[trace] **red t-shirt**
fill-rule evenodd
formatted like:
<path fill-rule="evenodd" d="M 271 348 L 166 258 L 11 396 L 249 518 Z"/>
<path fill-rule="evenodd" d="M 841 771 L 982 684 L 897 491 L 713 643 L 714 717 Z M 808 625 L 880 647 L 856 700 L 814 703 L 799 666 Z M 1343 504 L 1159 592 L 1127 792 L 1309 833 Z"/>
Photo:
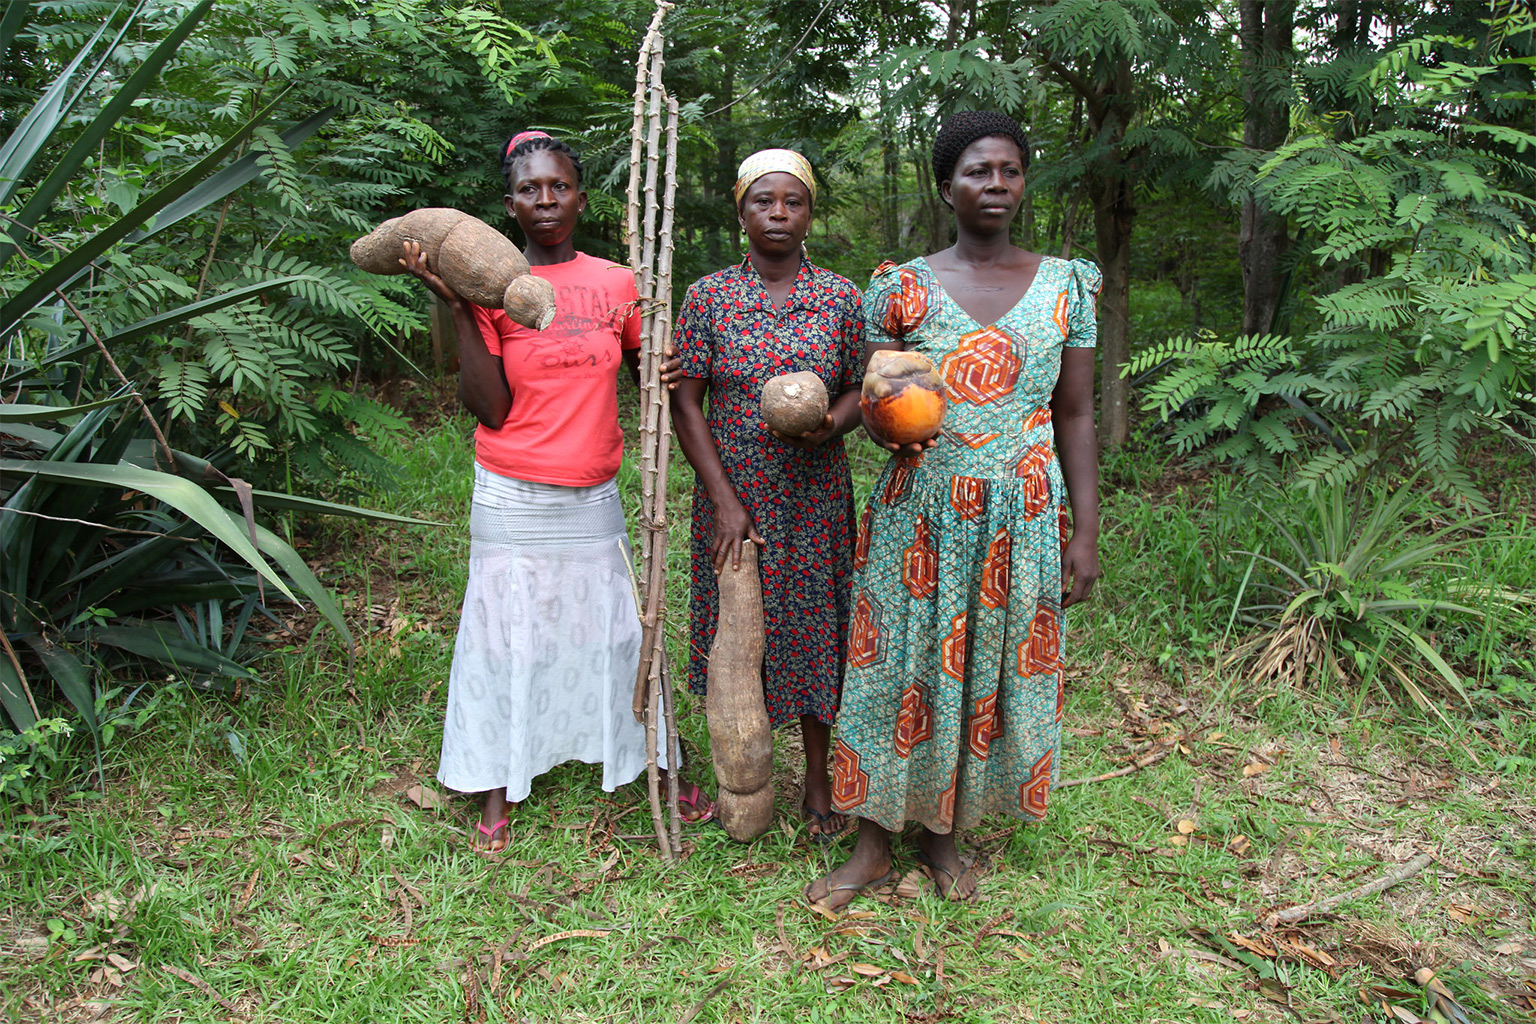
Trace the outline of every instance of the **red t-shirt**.
<path fill-rule="evenodd" d="M 572 486 L 592 486 L 614 478 L 622 457 L 622 432 L 618 423 L 616 381 L 623 350 L 638 349 L 641 318 L 633 272 L 629 268 L 579 252 L 570 262 L 532 267 L 533 273 L 550 281 L 555 288 L 557 313 L 549 328 L 540 333 L 512 322 L 501 309 L 473 308 L 488 350 L 501 358 L 511 397 L 511 408 L 500 430 L 479 425 L 476 432 L 476 461 L 491 472 L 527 481 Z"/>

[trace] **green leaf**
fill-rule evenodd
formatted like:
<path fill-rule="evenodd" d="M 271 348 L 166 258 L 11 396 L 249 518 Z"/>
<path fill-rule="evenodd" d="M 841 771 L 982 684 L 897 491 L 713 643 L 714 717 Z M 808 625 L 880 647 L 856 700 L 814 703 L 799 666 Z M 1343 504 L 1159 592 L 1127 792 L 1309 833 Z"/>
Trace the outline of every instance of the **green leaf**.
<path fill-rule="evenodd" d="M 80 715 L 93 735 L 99 734 L 99 727 L 95 712 L 95 693 L 90 681 L 90 674 L 82 661 L 66 648 L 42 636 L 33 635 L 26 638 L 26 642 L 37 656 L 66 697 Z"/>
<path fill-rule="evenodd" d="M 66 120 L 92 80 L 99 74 L 113 48 L 117 46 L 132 25 L 145 3 L 141 0 L 139 7 L 129 16 L 111 45 L 85 77 L 85 83 L 66 99 L 74 76 L 112 24 L 110 18 L 103 22 L 66 67 L 60 71 L 0 147 L 0 205 L 6 204 L 22 184 L 36 158 L 53 140 L 55 131 Z M 0 265 L 14 247 L 9 242 L 0 241 Z M 15 19 L 24 15 L 29 5 L 14 2 L 7 7 L 18 10 Z M 6 25 L 13 24 L 13 13 L 8 9 L 5 20 Z M 9 59 L 9 50 L 0 53 L 0 59 Z"/>
<path fill-rule="evenodd" d="M 167 206 L 156 218 L 153 228 L 135 230 L 125 240 L 130 243 L 139 242 L 218 202 L 234 191 L 258 176 L 262 170 L 256 153 L 249 153 L 212 176 Z M 325 108 L 279 135 L 286 147 L 295 148 L 336 115 L 341 108 L 334 105 Z"/>
<path fill-rule="evenodd" d="M 294 275 L 285 277 L 267 279 L 204 298 L 149 317 L 115 331 L 102 340 L 110 347 L 147 335 L 158 333 L 198 316 L 256 297 L 273 288 L 282 287 L 302 281 L 316 280 L 308 275 Z"/>
<path fill-rule="evenodd" d="M 57 262 L 40 273 L 0 308 L 0 339 L 9 337 L 23 318 L 54 291 L 67 287 L 96 259 L 176 199 L 184 195 L 216 167 L 274 113 L 286 96 L 286 89 L 204 157 L 134 209 L 63 256 Z"/>
<path fill-rule="evenodd" d="M 99 145 L 160 73 L 213 4 L 213 0 L 200 0 L 140 64 L 77 137 L 67 152 L 60 158 L 47 178 L 34 190 L 27 203 L 15 216 L 17 222 L 28 227 L 35 225 L 70 181 L 76 179 L 85 160 L 97 152 Z M 7 253 L 0 247 L 0 263 Z"/>
<path fill-rule="evenodd" d="M 1432 647 L 1418 632 L 1392 618 L 1383 616 L 1382 621 L 1409 642 L 1435 669 L 1451 686 L 1468 707 L 1472 704 L 1460 677 L 1437 650 Z"/>
<path fill-rule="evenodd" d="M 90 636 L 96 641 L 192 673 L 212 673 L 236 678 L 255 679 L 248 668 L 217 652 L 189 642 L 171 627 L 160 623 L 147 623 L 139 626 L 106 626 L 93 629 Z"/>
<path fill-rule="evenodd" d="M 353 636 L 339 608 L 329 590 L 319 580 L 294 548 L 272 532 L 257 523 L 256 530 L 258 547 L 286 572 L 295 585 L 313 601 L 316 607 L 346 642 L 349 654 L 353 651 L 355 644 Z M 229 512 L 232 519 L 238 519 L 235 513 Z"/>
<path fill-rule="evenodd" d="M 14 730 L 18 732 L 31 728 L 37 723 L 37 717 L 29 687 L 5 651 L 0 650 L 0 700 L 11 720 Z"/>
<path fill-rule="evenodd" d="M 205 489 L 192 482 L 175 476 L 122 463 L 105 465 L 0 459 L 0 473 L 15 473 L 75 486 L 104 486 L 141 491 L 165 502 L 195 521 L 225 544 L 292 600 L 301 603 L 254 546 L 246 534 L 233 524 L 224 510 Z"/>
<path fill-rule="evenodd" d="M 13 424 L 56 421 L 73 415 L 92 410 L 120 404 L 129 400 L 133 395 L 119 395 L 87 403 L 70 406 L 56 406 L 16 403 L 0 404 L 0 423 Z"/>

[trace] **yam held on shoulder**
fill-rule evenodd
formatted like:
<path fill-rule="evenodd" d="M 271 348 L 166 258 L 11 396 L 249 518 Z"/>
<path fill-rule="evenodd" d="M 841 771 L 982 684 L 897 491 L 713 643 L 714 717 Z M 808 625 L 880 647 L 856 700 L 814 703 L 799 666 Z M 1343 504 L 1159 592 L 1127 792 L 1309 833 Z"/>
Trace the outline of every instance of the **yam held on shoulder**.
<path fill-rule="evenodd" d="M 773 377 L 764 384 L 760 398 L 760 411 L 768 426 L 781 434 L 798 436 L 813 431 L 822 426 L 828 409 L 828 396 L 826 388 L 819 375 L 810 370 Z"/>
<path fill-rule="evenodd" d="M 367 272 L 385 275 L 406 273 L 401 261 L 404 242 L 413 241 L 420 245 L 430 269 L 463 298 L 483 307 L 504 309 L 511 320 L 535 330 L 546 330 L 555 315 L 554 291 L 547 281 L 533 276 L 524 255 L 500 231 L 471 215 L 449 208 L 423 208 L 386 221 L 350 247 L 352 262 Z"/>

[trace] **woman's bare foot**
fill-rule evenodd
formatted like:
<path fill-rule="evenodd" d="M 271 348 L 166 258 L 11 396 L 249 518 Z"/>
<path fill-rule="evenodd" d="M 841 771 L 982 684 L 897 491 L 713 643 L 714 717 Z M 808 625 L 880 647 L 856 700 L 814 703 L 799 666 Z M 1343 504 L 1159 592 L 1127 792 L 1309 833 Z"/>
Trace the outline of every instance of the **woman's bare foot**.
<path fill-rule="evenodd" d="M 892 868 L 890 833 L 871 821 L 860 819 L 856 846 L 848 861 L 825 876 L 809 884 L 804 893 L 807 902 L 834 912 L 841 911 L 860 893 L 895 880 L 897 874 Z"/>
<path fill-rule="evenodd" d="M 953 832 L 940 834 L 924 828 L 918 838 L 919 857 L 930 870 L 937 893 L 943 898 L 958 902 L 968 902 L 975 896 L 977 883 L 975 875 L 970 866 L 965 864 L 960 857 Z"/>
<path fill-rule="evenodd" d="M 514 806 L 506 801 L 505 787 L 485 792 L 481 816 L 471 836 L 471 846 L 477 851 L 495 853 L 503 850 L 509 845 L 509 813 Z"/>

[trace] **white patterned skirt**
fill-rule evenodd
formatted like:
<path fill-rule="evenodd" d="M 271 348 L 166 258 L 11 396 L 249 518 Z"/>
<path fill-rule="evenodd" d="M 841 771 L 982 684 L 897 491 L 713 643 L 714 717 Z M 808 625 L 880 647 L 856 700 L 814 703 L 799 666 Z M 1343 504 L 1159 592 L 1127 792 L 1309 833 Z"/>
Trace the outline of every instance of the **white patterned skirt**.
<path fill-rule="evenodd" d="M 470 522 L 471 543 L 468 579 L 452 665 L 438 779 L 446 786 L 466 793 L 506 787 L 510 802 L 526 799 L 534 777 L 569 760 L 603 764 L 602 787 L 608 792 L 635 779 L 646 768 L 645 733 L 630 710 L 641 635 L 630 575 L 629 546 L 616 482 L 587 487 L 572 487 L 523 481 L 494 474 L 477 464 Z"/>

